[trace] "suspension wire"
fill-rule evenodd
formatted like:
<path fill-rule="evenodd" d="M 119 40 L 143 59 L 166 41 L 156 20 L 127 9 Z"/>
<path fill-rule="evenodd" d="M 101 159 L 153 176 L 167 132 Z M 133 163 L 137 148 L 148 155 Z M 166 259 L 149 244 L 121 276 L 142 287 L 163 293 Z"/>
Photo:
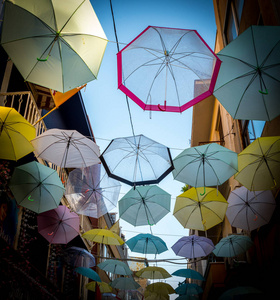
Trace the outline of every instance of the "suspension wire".
<path fill-rule="evenodd" d="M 118 52 L 120 51 L 119 47 L 119 43 L 118 40 L 116 27 L 114 15 L 112 4 L 112 1 L 110 0 L 110 5 L 112 17 L 113 24 L 114 28 L 114 32 L 116 40 L 117 48 Z M 126 101 L 128 109 L 130 120 L 132 132 L 134 137 L 135 137 L 134 127 L 133 126 L 131 112 L 128 99 L 128 97 L 126 94 Z"/>

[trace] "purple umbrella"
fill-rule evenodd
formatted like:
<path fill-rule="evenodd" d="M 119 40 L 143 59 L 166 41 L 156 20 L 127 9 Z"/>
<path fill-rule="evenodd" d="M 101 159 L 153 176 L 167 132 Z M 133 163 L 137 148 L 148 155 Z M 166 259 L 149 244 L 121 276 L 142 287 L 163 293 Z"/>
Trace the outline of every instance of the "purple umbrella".
<path fill-rule="evenodd" d="M 211 253 L 212 251 L 215 247 L 212 241 L 209 239 L 205 237 L 195 236 L 197 235 L 192 235 L 190 236 L 186 236 L 181 238 L 171 247 L 175 254 L 182 257 L 191 258 L 204 257 Z"/>
<path fill-rule="evenodd" d="M 61 205 L 55 209 L 47 211 L 42 213 L 37 216 L 38 232 L 47 240 L 52 244 L 66 244 L 74 238 L 79 234 L 79 217 L 76 213 L 72 212 L 65 206 Z"/>

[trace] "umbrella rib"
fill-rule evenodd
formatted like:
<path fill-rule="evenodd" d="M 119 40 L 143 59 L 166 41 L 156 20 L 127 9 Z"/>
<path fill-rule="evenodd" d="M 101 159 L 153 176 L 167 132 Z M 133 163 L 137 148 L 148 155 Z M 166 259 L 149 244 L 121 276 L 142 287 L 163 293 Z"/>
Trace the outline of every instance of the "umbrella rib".
<path fill-rule="evenodd" d="M 178 90 L 177 83 L 175 79 L 175 75 L 171 64 L 168 64 L 167 66 L 171 75 L 173 79 L 176 92 L 178 104 L 178 106 L 181 106 L 180 101 L 179 93 Z M 165 100 L 167 100 L 166 98 Z"/>

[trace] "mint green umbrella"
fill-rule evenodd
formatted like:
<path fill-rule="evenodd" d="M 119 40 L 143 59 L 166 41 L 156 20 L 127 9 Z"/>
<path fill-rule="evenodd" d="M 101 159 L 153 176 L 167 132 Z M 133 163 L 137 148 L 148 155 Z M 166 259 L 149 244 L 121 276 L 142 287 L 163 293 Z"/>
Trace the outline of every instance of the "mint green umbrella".
<path fill-rule="evenodd" d="M 222 61 L 214 91 L 214 95 L 234 119 L 257 120 L 264 120 L 269 121 L 280 115 L 280 103 L 279 99 L 280 89 L 280 26 L 251 26 L 217 54 Z"/>
<path fill-rule="evenodd" d="M 108 259 L 103 262 L 99 263 L 97 266 L 101 269 L 107 272 L 114 273 L 112 274 L 127 275 L 132 275 L 133 273 L 130 269 L 127 264 L 119 260 L 113 259 Z"/>
<path fill-rule="evenodd" d="M 119 200 L 119 210 L 120 218 L 135 226 L 147 225 L 151 225 L 155 224 L 165 216 L 170 211 L 170 207 L 171 195 L 155 185 L 145 186 L 137 186 L 133 188 L 127 193 Z"/>
<path fill-rule="evenodd" d="M 57 208 L 63 195 L 65 189 L 56 171 L 35 161 L 34 161 L 29 163 L 16 167 L 12 175 L 9 185 L 9 187 L 13 194 L 18 204 L 31 210 L 37 213 L 45 212 L 46 211 Z"/>
<path fill-rule="evenodd" d="M 1 40 L 1 44 L 25 80 L 46 87 L 59 91 L 63 93 L 95 79 L 96 79 L 107 43 L 107 39 L 97 17 L 89 0 L 54 1 L 54 0 L 43 1 L 25 0 L 6 0 L 5 5 L 4 20 L 2 28 Z"/>

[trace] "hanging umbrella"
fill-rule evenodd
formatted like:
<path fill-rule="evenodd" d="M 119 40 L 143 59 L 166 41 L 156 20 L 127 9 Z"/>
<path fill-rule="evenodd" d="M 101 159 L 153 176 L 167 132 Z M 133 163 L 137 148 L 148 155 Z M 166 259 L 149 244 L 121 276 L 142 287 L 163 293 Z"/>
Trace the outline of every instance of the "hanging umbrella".
<path fill-rule="evenodd" d="M 107 229 L 93 229 L 84 233 L 82 236 L 83 237 L 91 241 L 96 243 L 100 243 L 110 245 L 120 245 L 124 244 L 124 242 L 118 235 L 111 231 Z"/>
<path fill-rule="evenodd" d="M 112 288 L 109 284 L 101 281 L 102 282 L 100 282 L 93 281 L 88 283 L 84 286 L 89 290 L 90 290 L 94 292 L 96 291 L 96 286 L 97 284 L 101 293 L 111 293 L 113 289 Z"/>
<path fill-rule="evenodd" d="M 101 280 L 98 274 L 93 270 L 89 268 L 81 267 L 79 267 L 74 269 L 75 272 L 80 274 L 93 280 L 94 281 L 101 282 Z"/>
<path fill-rule="evenodd" d="M 147 285 L 144 295 L 146 299 L 146 296 L 151 296 L 154 294 L 156 294 L 159 298 L 157 299 L 160 299 L 160 297 L 164 297 L 165 299 L 169 299 L 169 297 L 165 298 L 167 296 L 170 294 L 174 294 L 175 292 L 175 291 L 171 285 L 164 282 L 157 282 Z"/>
<path fill-rule="evenodd" d="M 238 155 L 238 172 L 235 176 L 235 179 L 238 181 L 248 189 L 256 191 L 267 190 L 280 187 L 280 174 L 279 170 L 280 166 L 280 136 L 275 136 L 273 137 L 262 137 L 258 138 L 241 152 Z"/>
<path fill-rule="evenodd" d="M 264 225 L 268 223 L 273 213 L 276 206 L 275 200 L 273 195 L 270 190 L 264 191 L 256 191 L 252 192 L 244 187 L 241 187 L 233 191 L 232 191 L 228 199 L 228 203 L 229 203 L 226 215 L 228 219 L 232 226 L 246 230 L 251 231 Z"/>
<path fill-rule="evenodd" d="M 113 139 L 100 157 L 101 160 L 109 176 L 127 184 L 132 186 L 139 185 L 157 184 L 173 170 L 173 166 L 172 159 L 169 148 L 148 138 L 143 135 L 138 135 L 129 137 Z"/>
<path fill-rule="evenodd" d="M 245 252 L 254 245 L 254 244 L 251 239 L 247 236 L 239 235 L 230 235 L 226 237 L 221 239 L 219 243 L 215 246 L 215 250 L 214 248 L 213 252 L 217 257 L 234 257 Z"/>
<path fill-rule="evenodd" d="M 257 120 L 264 120 L 269 121 L 280 115 L 280 104 L 277 97 L 280 92 L 279 76 L 280 72 L 280 60 L 279 56 L 280 38 L 280 26 L 251 26 L 217 54 L 222 62 L 215 88 L 214 95 L 234 119 Z"/>
<path fill-rule="evenodd" d="M 63 185 L 56 171 L 48 167 L 34 161 L 29 163 L 19 166 L 15 168 L 9 184 L 9 187 L 13 194 L 18 204 L 31 210 L 37 213 L 44 212 L 56 208 L 59 204 L 65 190 Z"/>
<path fill-rule="evenodd" d="M 237 153 L 215 143 L 212 143 L 186 149 L 173 160 L 174 168 L 176 168 L 172 171 L 174 179 L 190 185 L 194 187 L 217 186 L 222 184 L 237 172 L 238 167 L 237 162 Z"/>
<path fill-rule="evenodd" d="M 106 37 L 89 0 L 74 0 L 65 7 L 64 3 L 57 1 L 47 1 L 43 5 L 30 0 L 24 1 L 14 0 L 12 1 L 6 1 L 5 6 L 4 19 L 1 38 L 1 44 L 25 80 L 30 82 L 56 90 L 56 91 L 65 92 L 92 80 L 96 79 L 107 43 Z"/>
<path fill-rule="evenodd" d="M 194 295 L 198 294 L 203 293 L 203 289 L 198 285 L 193 283 L 185 283 L 180 285 L 175 289 L 175 291 L 176 293 L 182 295 Z"/>
<path fill-rule="evenodd" d="M 67 262 L 71 265 L 78 267 L 87 267 L 87 268 L 95 266 L 95 259 L 93 255 L 88 251 L 86 249 L 74 246 L 68 248 L 64 251 L 65 253 L 65 258 Z"/>
<path fill-rule="evenodd" d="M 94 218 L 98 218 L 105 214 L 116 207 L 121 186 L 119 182 L 107 176 L 107 173 L 100 163 L 81 169 L 75 169 L 70 172 L 67 182 L 65 196 L 73 210 L 77 213 L 89 216 Z"/>
<path fill-rule="evenodd" d="M 92 165 L 100 163 L 99 156 L 100 155 L 99 148 L 94 142 L 81 134 L 75 130 L 49 129 L 31 141 L 34 147 L 37 156 L 58 166 L 65 168 L 83 168 Z"/>
<path fill-rule="evenodd" d="M 191 258 L 204 257 L 211 253 L 215 247 L 212 241 L 208 238 L 200 236 L 194 235 L 190 235 L 192 236 L 186 236 L 181 238 L 171 247 L 175 254 L 182 257 Z"/>
<path fill-rule="evenodd" d="M 190 295 L 186 294 L 188 295 L 181 295 L 174 299 L 177 300 L 196 300 L 200 299 L 196 296 L 198 295 Z"/>
<path fill-rule="evenodd" d="M 123 290 L 135 290 L 139 288 L 140 286 L 136 281 L 135 283 L 134 279 L 126 277 L 120 277 L 118 278 L 117 278 L 110 283 L 109 283 L 113 288 Z"/>
<path fill-rule="evenodd" d="M 165 242 L 160 238 L 150 234 L 139 234 L 126 241 L 127 246 L 129 247 L 132 252 L 142 253 L 146 255 L 147 254 L 159 254 L 168 250 L 168 249 Z"/>
<path fill-rule="evenodd" d="M 35 138 L 36 134 L 35 126 L 33 126 L 13 108 L 6 107 L 0 106 L 0 145 L 1 143 L 0 152 L 0 159 L 14 160 L 16 161 L 21 158 L 34 151 L 34 149 L 30 141 Z"/>
<path fill-rule="evenodd" d="M 191 188 L 177 197 L 175 205 L 173 214 L 182 225 L 183 227 L 193 229 L 201 230 L 205 231 L 222 222 L 224 218 L 228 204 L 226 200 L 218 190 L 214 188 Z"/>
<path fill-rule="evenodd" d="M 177 112 L 181 112 L 201 101 L 212 94 L 214 88 L 220 65 L 220 60 L 195 30 L 168 28 L 149 26 L 130 43 L 117 54 L 118 72 L 118 87 L 122 91 L 144 110 Z"/>
<path fill-rule="evenodd" d="M 103 262 L 99 263 L 97 266 L 101 269 L 107 272 L 114 273 L 112 274 L 127 275 L 132 275 L 133 273 L 129 268 L 127 264 L 121 261 L 114 259 L 108 259 Z"/>
<path fill-rule="evenodd" d="M 169 300 L 170 298 L 168 294 L 163 294 L 165 293 L 159 294 L 155 293 L 145 290 L 144 295 L 144 299 L 147 300 Z"/>
<path fill-rule="evenodd" d="M 248 297 L 251 296 L 252 298 L 249 299 L 253 299 L 253 295 L 254 297 L 254 299 L 264 299 L 264 296 L 262 292 L 258 289 L 254 287 L 250 286 L 237 286 L 239 287 L 232 288 L 225 291 L 218 299 L 219 300 L 228 300 L 243 299 L 247 299 L 244 297 Z"/>
<path fill-rule="evenodd" d="M 146 225 L 151 225 L 155 224 L 159 221 L 170 211 L 170 207 L 171 195 L 155 185 L 149 186 L 141 186 L 133 188 L 127 193 L 119 200 L 119 214 L 120 218 L 135 226 Z"/>
<path fill-rule="evenodd" d="M 190 269 L 179 269 L 172 273 L 172 275 L 186 278 L 190 278 L 192 279 L 205 281 L 205 278 L 198 272 L 194 270 Z"/>
<path fill-rule="evenodd" d="M 151 280 L 158 279 L 163 279 L 171 277 L 171 276 L 164 268 L 153 266 L 148 266 L 150 267 L 146 267 L 137 272 L 135 275 L 142 278 L 153 279 Z"/>
<path fill-rule="evenodd" d="M 108 300 L 112 300 L 111 299 L 115 300 L 116 298 L 119 299 L 115 294 L 111 293 L 103 293 L 102 296 L 102 298 L 100 299 L 104 300 L 102 299 L 106 300 L 104 299 Z"/>
<path fill-rule="evenodd" d="M 64 205 L 60 205 L 55 209 L 41 213 L 37 217 L 38 228 L 38 232 L 48 241 L 52 244 L 66 244 L 74 238 L 79 235 L 79 226 L 80 222 L 79 217 L 76 213 L 72 212 Z"/>

